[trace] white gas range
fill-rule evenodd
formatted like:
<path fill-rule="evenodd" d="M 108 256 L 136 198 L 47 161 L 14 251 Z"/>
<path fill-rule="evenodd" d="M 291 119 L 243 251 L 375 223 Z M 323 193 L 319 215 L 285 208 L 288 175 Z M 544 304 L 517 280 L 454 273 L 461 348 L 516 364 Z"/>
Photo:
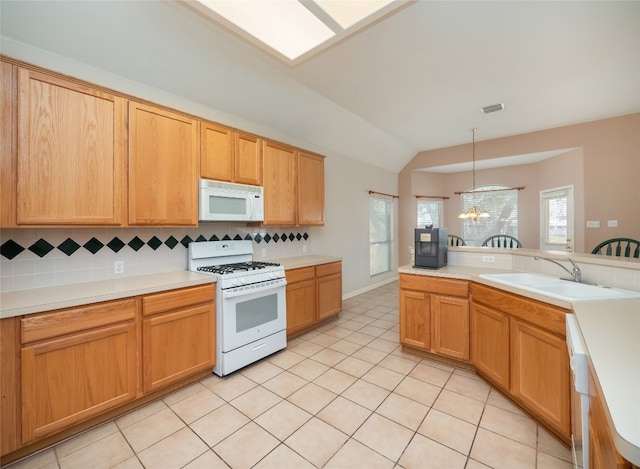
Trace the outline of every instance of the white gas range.
<path fill-rule="evenodd" d="M 286 347 L 286 282 L 284 268 L 276 263 L 252 261 L 253 253 L 252 242 L 247 240 L 237 241 L 223 241 L 195 242 L 189 244 L 188 270 L 217 276 L 216 297 L 216 363 L 213 370 L 218 376 L 224 376 Z"/>

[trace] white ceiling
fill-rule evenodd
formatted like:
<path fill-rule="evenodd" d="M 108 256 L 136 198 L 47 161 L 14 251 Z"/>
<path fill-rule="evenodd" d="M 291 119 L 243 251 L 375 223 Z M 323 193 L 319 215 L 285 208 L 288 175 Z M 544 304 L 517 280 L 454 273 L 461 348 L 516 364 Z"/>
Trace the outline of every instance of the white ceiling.
<path fill-rule="evenodd" d="M 497 2 L 418 1 L 294 67 L 287 66 L 177 1 L 22 1 L 2 0 L 0 4 L 2 53 L 13 56 L 27 44 L 148 85 L 292 137 L 292 143 L 306 143 L 328 153 L 356 158 L 398 173 L 418 151 L 469 143 L 469 128 L 477 127 L 476 141 L 622 115 L 640 111 L 640 1 Z M 504 101 L 505 111 L 484 115 L 479 108 Z"/>

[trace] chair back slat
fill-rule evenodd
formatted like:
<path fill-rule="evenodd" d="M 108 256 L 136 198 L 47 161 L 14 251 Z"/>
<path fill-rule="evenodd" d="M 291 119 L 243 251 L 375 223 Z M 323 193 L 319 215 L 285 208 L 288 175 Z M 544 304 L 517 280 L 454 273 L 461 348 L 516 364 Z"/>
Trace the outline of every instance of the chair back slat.
<path fill-rule="evenodd" d="M 482 246 L 490 247 L 507 248 L 521 248 L 522 246 L 521 242 L 513 236 L 502 234 L 504 235 L 494 235 L 490 236 L 483 241 Z"/>
<path fill-rule="evenodd" d="M 453 235 L 449 234 L 448 236 L 447 234 L 448 240 L 449 247 L 450 246 L 466 246 L 466 243 L 463 238 L 460 237 L 456 235 Z"/>
<path fill-rule="evenodd" d="M 629 238 L 611 238 L 613 239 L 606 240 L 597 245 L 591 252 L 591 254 L 597 254 L 611 256 L 640 258 L 640 241 Z"/>

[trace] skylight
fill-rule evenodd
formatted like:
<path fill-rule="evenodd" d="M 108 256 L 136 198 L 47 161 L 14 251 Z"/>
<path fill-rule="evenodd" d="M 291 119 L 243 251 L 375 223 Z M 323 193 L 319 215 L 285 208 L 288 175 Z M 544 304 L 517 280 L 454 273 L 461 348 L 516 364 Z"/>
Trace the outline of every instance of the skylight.
<path fill-rule="evenodd" d="M 291 64 L 296 63 L 318 52 L 333 43 L 344 38 L 394 10 L 406 4 L 408 0 L 182 0 L 187 4 L 246 39 Z"/>

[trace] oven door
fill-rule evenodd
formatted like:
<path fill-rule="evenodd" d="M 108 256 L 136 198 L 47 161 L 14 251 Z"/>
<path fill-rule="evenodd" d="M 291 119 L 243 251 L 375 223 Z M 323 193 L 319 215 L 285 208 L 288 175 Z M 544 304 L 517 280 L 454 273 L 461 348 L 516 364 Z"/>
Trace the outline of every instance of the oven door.
<path fill-rule="evenodd" d="M 223 354 L 237 348 L 286 329 L 286 287 L 281 284 L 240 295 L 230 295 L 226 296 L 223 290 L 219 296 L 221 297 L 220 306 L 217 312 L 219 319 L 218 325 L 222 330 L 220 347 Z"/>

